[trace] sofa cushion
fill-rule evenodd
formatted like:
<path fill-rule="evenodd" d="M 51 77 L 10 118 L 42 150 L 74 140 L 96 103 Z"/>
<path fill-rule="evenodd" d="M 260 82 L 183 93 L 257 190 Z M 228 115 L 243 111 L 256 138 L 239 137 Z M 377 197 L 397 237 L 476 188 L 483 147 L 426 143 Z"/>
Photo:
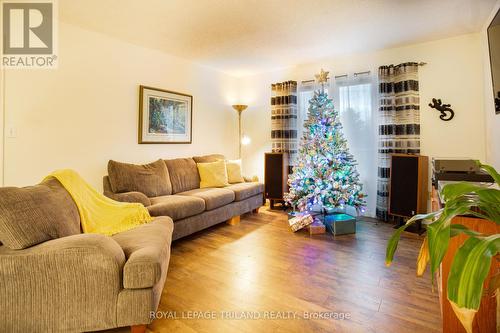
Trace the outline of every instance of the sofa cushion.
<path fill-rule="evenodd" d="M 225 161 L 224 160 L 220 160 L 215 162 L 197 163 L 197 167 L 199 172 L 200 178 L 200 188 L 204 188 L 223 187 L 229 185 L 228 178 Z"/>
<path fill-rule="evenodd" d="M 206 163 L 215 162 L 218 160 L 225 160 L 225 156 L 221 154 L 209 154 L 211 155 L 198 156 L 194 156 L 193 159 L 196 163 Z"/>
<path fill-rule="evenodd" d="M 164 160 L 167 166 L 169 171 L 172 186 L 172 190 L 173 194 L 199 188 L 200 179 L 197 167 L 195 161 L 191 158 L 177 158 L 179 159 Z"/>
<path fill-rule="evenodd" d="M 112 191 L 116 193 L 131 192 L 140 192 L 149 197 L 154 197 L 164 195 L 168 195 L 172 193 L 172 187 L 170 182 L 169 173 L 165 163 L 161 160 L 151 163 L 143 165 L 138 165 L 118 162 L 111 160 L 108 163 L 108 169 L 109 179 Z"/>
<path fill-rule="evenodd" d="M 206 210 L 212 210 L 219 207 L 226 205 L 234 201 L 235 195 L 233 191 L 223 188 L 204 188 L 200 189 L 196 189 L 179 193 L 177 195 L 182 195 L 198 197 L 204 200 L 205 204 Z"/>
<path fill-rule="evenodd" d="M 230 185 L 225 187 L 225 189 L 229 189 L 235 192 L 235 201 L 240 201 L 261 193 L 263 193 L 264 189 L 264 185 L 262 183 L 254 182 L 246 182 L 244 183 L 239 183 Z"/>
<path fill-rule="evenodd" d="M 130 230 L 113 235 L 112 237 L 121 247 L 125 253 L 126 261 L 123 270 L 123 287 L 127 289 L 133 289 L 148 288 L 152 287 L 161 280 L 162 275 L 167 273 L 168 266 L 170 255 L 170 247 L 172 238 L 173 226 L 173 222 L 171 218 L 167 217 L 157 217 L 153 221 Z"/>
<path fill-rule="evenodd" d="M 51 178 L 37 185 L 23 188 L 9 187 L 0 188 L 0 242 L 12 249 L 23 249 L 46 241 L 80 233 L 80 219 L 77 207 L 71 197 L 58 180 Z"/>
<path fill-rule="evenodd" d="M 187 217 L 202 213 L 205 209 L 205 201 L 199 197 L 180 195 L 170 195 L 168 196 L 163 196 L 150 198 L 152 205 L 147 207 L 148 210 L 152 216 L 169 216 L 175 221 Z"/>

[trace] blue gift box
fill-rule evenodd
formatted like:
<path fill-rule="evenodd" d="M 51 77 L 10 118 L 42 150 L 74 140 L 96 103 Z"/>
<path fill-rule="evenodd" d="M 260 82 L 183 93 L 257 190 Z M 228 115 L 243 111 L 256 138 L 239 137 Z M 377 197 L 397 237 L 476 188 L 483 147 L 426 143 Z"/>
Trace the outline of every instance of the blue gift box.
<path fill-rule="evenodd" d="M 351 234 L 356 233 L 356 217 L 343 213 L 334 213 L 332 214 L 328 214 L 324 216 L 324 223 L 328 231 L 334 235 L 338 235 Z"/>

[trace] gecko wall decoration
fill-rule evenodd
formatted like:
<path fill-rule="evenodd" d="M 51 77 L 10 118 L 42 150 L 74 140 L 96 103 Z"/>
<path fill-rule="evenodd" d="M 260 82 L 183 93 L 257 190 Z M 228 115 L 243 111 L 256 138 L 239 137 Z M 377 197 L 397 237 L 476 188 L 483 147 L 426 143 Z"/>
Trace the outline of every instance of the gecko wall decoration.
<path fill-rule="evenodd" d="M 441 112 L 441 114 L 439 118 L 444 121 L 450 121 L 454 116 L 454 112 L 451 108 L 451 104 L 442 104 L 442 103 L 441 99 L 437 99 L 433 98 L 431 103 L 429 103 L 429 106 Z"/>

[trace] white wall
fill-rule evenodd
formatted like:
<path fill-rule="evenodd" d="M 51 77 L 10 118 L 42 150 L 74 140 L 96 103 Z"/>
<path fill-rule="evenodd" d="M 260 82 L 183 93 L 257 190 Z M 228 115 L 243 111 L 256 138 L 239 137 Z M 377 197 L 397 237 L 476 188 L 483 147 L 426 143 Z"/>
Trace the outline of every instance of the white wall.
<path fill-rule="evenodd" d="M 484 107 L 486 123 L 486 161 L 500 170 L 500 115 L 495 115 L 494 102 L 494 97 L 492 85 L 491 70 L 489 58 L 489 53 L 487 33 L 487 28 L 491 21 L 494 17 L 500 7 L 500 1 L 497 1 L 497 3 L 481 33 L 482 50 L 483 54 L 484 68 Z"/>
<path fill-rule="evenodd" d="M 419 72 L 421 107 L 421 153 L 430 157 L 467 157 L 484 160 L 486 156 L 485 139 L 485 122 L 483 114 L 484 98 L 483 58 L 480 34 L 469 34 L 452 38 L 380 51 L 328 59 L 275 72 L 264 73 L 243 79 L 241 83 L 240 98 L 250 105 L 243 117 L 243 121 L 246 131 L 252 140 L 251 145 L 244 147 L 243 155 L 245 173 L 263 176 L 263 166 L 264 152 L 271 150 L 270 139 L 270 83 L 286 80 L 311 80 L 321 68 L 330 71 L 330 76 L 369 70 L 376 76 L 378 66 L 391 63 L 396 64 L 409 61 L 428 62 L 426 66 L 421 67 Z M 439 119 L 440 112 L 427 106 L 432 98 L 441 98 L 444 102 L 452 104 L 455 114 L 453 121 L 445 122 Z"/>
<path fill-rule="evenodd" d="M 6 86 L 5 107 L 7 127 L 14 126 L 17 132 L 16 138 L 6 138 L 5 165 L 5 185 L 27 185 L 37 183 L 47 174 L 55 169 L 72 168 L 76 170 L 93 185 L 100 190 L 108 159 L 140 163 L 153 161 L 160 158 L 180 157 L 219 152 L 233 158 L 237 156 L 237 115 L 229 106 L 237 100 L 237 80 L 221 73 L 156 51 L 126 43 L 98 33 L 87 31 L 71 25 L 59 23 L 59 68 L 55 70 L 6 70 Z M 193 144 L 141 145 L 137 144 L 139 84 L 186 93 L 193 95 Z"/>

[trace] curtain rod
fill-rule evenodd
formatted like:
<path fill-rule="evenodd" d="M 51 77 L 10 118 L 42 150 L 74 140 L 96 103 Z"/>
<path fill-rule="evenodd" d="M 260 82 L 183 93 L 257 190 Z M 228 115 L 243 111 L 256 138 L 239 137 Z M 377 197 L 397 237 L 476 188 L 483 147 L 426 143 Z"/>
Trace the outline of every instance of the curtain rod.
<path fill-rule="evenodd" d="M 369 74 L 372 72 L 370 71 L 364 71 L 362 72 L 357 72 L 353 73 L 353 76 L 356 76 L 365 74 Z M 304 80 L 300 82 L 303 84 L 312 83 L 316 81 L 313 79 L 309 80 Z M 348 77 L 348 74 L 344 74 L 340 75 L 334 76 L 335 79 L 339 79 L 341 78 Z M 419 61 L 418 66 L 424 66 L 428 64 L 425 62 L 420 62 Z"/>
<path fill-rule="evenodd" d="M 372 72 L 370 71 L 365 71 L 361 72 L 357 72 L 352 75 L 356 76 L 365 74 L 369 74 Z"/>
<path fill-rule="evenodd" d="M 355 76 L 366 74 L 370 74 L 372 72 L 370 71 L 364 71 L 362 72 L 356 72 L 352 74 Z M 304 80 L 300 82 L 303 84 L 312 83 L 316 81 L 312 79 L 310 80 Z M 344 74 L 340 75 L 334 76 L 335 79 L 343 78 L 344 77 L 348 77 L 348 74 Z"/>
<path fill-rule="evenodd" d="M 371 72 L 369 69 L 368 71 L 356 72 L 353 73 L 353 76 L 357 76 L 366 74 L 370 74 Z M 348 77 L 348 74 L 341 74 L 343 75 L 338 75 L 333 78 L 337 79 L 347 77 Z"/>

